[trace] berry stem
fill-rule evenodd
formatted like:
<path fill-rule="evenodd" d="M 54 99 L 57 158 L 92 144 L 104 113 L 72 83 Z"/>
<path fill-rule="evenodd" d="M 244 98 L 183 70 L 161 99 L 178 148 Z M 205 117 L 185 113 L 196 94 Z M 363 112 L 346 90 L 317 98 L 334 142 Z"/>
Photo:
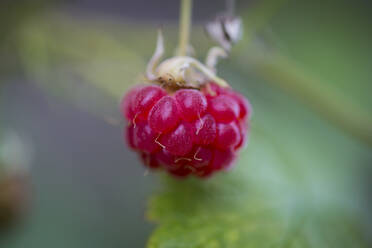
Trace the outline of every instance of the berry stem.
<path fill-rule="evenodd" d="M 192 0 L 181 0 L 180 13 L 179 35 L 179 46 L 178 55 L 181 56 L 186 56 L 189 41 L 190 31 L 191 22 L 192 10 Z"/>

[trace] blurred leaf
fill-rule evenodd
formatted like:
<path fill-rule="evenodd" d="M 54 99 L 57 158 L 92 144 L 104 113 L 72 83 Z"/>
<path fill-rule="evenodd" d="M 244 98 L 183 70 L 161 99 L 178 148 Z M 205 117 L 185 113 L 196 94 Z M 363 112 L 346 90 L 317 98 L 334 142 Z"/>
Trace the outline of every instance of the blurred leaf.
<path fill-rule="evenodd" d="M 331 1 L 326 4 L 314 4 L 314 2 L 293 1 L 273 17 L 266 31 L 259 34 L 264 35 L 263 39 L 251 42 L 248 46 L 240 47 L 234 64 L 243 73 L 247 73 L 247 65 L 251 67 L 251 73 L 257 74 L 275 87 L 280 87 L 308 105 L 325 118 L 348 133 L 372 146 L 372 99 L 369 93 L 372 89 L 370 84 L 372 60 L 372 52 L 369 48 L 369 38 L 371 34 L 369 14 L 357 5 L 352 5 L 347 1 L 339 1 L 336 7 Z M 250 23 L 248 17 L 246 23 Z"/>
<path fill-rule="evenodd" d="M 100 116 L 113 115 L 112 107 L 116 106 L 127 88 L 131 85 L 141 81 L 141 75 L 145 67 L 145 61 L 141 56 L 128 46 L 128 41 L 123 41 L 118 34 L 123 32 L 129 35 L 130 31 L 120 30 L 106 30 L 104 26 L 94 25 L 83 22 L 71 22 L 55 14 L 40 17 L 24 24 L 19 31 L 19 54 L 23 62 L 23 67 L 27 74 L 29 79 L 39 84 L 42 88 L 60 97 L 67 98 L 69 102 Z M 106 95 L 105 99 L 100 99 L 101 94 Z"/>

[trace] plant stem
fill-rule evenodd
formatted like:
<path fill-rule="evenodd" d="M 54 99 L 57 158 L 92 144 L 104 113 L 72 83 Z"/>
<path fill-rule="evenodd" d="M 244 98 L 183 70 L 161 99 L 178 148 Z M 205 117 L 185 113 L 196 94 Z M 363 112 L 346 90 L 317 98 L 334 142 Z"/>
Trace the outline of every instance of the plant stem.
<path fill-rule="evenodd" d="M 179 35 L 179 46 L 178 55 L 181 56 L 186 56 L 189 41 L 190 31 L 191 22 L 192 8 L 192 0 L 181 0 L 180 14 Z"/>

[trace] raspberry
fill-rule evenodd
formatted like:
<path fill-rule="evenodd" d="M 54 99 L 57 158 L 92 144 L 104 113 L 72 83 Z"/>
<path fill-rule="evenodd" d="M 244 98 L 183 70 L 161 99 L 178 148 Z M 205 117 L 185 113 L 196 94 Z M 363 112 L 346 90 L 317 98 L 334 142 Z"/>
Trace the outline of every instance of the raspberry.
<path fill-rule="evenodd" d="M 217 126 L 218 133 L 215 142 L 215 146 L 218 148 L 223 150 L 226 149 L 233 147 L 239 143 L 241 139 L 240 137 L 241 135 L 239 129 L 235 123 L 231 122 L 226 124 L 224 123 L 219 123 Z"/>
<path fill-rule="evenodd" d="M 141 88 L 134 90 L 134 95 L 130 96 L 132 98 L 127 100 L 131 102 L 130 111 L 131 111 L 135 114 L 134 118 L 139 118 L 145 120 L 146 120 L 149 112 L 157 101 L 167 94 L 166 93 L 162 88 L 161 88 L 157 86 L 149 86 Z"/>
<path fill-rule="evenodd" d="M 178 177 L 182 178 L 187 176 L 191 174 L 193 171 L 190 167 L 184 166 L 176 170 L 173 170 L 169 171 L 170 174 L 176 177 Z"/>
<path fill-rule="evenodd" d="M 177 103 L 173 97 L 169 96 L 165 96 L 155 103 L 154 107 L 152 108 L 148 118 L 148 121 L 151 127 L 152 128 L 156 131 L 160 133 L 165 133 L 163 132 L 169 131 L 176 126 L 179 120 L 179 113 Z"/>
<path fill-rule="evenodd" d="M 249 125 L 244 121 L 239 123 L 239 129 L 241 134 L 239 143 L 233 148 L 237 149 L 241 149 L 239 148 L 244 147 L 247 141 L 247 134 L 249 129 Z"/>
<path fill-rule="evenodd" d="M 211 82 L 204 87 L 202 89 L 203 94 L 209 99 L 219 95 L 227 92 L 227 89 L 221 87 L 215 83 Z"/>
<path fill-rule="evenodd" d="M 141 154 L 140 152 L 140 157 L 143 162 L 145 166 L 147 166 L 152 169 L 155 169 L 160 167 L 159 161 L 156 159 L 155 155 L 142 152 Z"/>
<path fill-rule="evenodd" d="M 219 95 L 209 100 L 209 111 L 216 120 L 218 121 L 227 123 L 232 121 L 238 118 L 240 114 L 240 109 L 239 104 L 236 99 L 235 100 L 232 96 L 226 95 Z"/>
<path fill-rule="evenodd" d="M 193 175 L 202 178 L 210 177 L 214 172 L 231 168 L 238 154 L 239 149 L 244 145 L 248 131 L 249 120 L 251 115 L 251 106 L 245 97 L 229 88 L 223 88 L 211 81 L 203 85 L 200 90 L 196 89 L 180 89 L 167 92 L 159 86 L 138 86 L 129 91 L 124 97 L 120 105 L 123 115 L 129 123 L 125 138 L 130 147 L 138 152 L 145 166 L 151 169 L 164 169 L 172 175 L 181 178 Z"/>
<path fill-rule="evenodd" d="M 163 150 L 156 154 L 155 156 L 159 163 L 163 165 L 165 169 L 166 169 L 169 171 L 173 171 L 178 169 L 186 165 L 191 159 L 190 160 L 186 158 L 179 157 L 168 152 L 167 150 L 163 149 Z"/>
<path fill-rule="evenodd" d="M 161 140 L 162 146 L 163 144 L 164 148 L 172 154 L 179 156 L 183 156 L 190 152 L 192 148 L 193 144 L 192 142 L 193 140 L 193 130 L 191 124 L 187 123 L 180 123 L 176 129 L 162 135 Z"/>
<path fill-rule="evenodd" d="M 214 150 L 212 165 L 212 167 L 215 169 L 213 170 L 229 169 L 236 157 L 236 155 L 233 149 L 221 150 L 218 149 Z"/>
<path fill-rule="evenodd" d="M 199 117 L 206 111 L 207 107 L 207 101 L 205 97 L 199 91 L 195 90 L 187 89 L 182 89 L 184 90 L 180 90 L 175 93 L 175 98 L 177 101 L 179 105 L 180 111 L 180 113 L 183 119 L 187 121 L 192 121 Z"/>
<path fill-rule="evenodd" d="M 125 134 L 125 138 L 130 148 L 135 149 L 137 148 L 134 142 L 134 126 L 132 125 L 128 125 L 126 132 L 124 132 Z"/>
<path fill-rule="evenodd" d="M 136 94 L 140 89 L 140 87 L 138 86 L 136 87 L 135 87 L 126 93 L 126 94 L 123 98 L 120 104 L 121 111 L 122 111 L 125 117 L 129 120 L 133 120 L 135 116 L 135 114 L 132 108 L 132 103 L 134 98 Z"/>
<path fill-rule="evenodd" d="M 133 129 L 133 143 L 135 147 L 141 150 L 149 153 L 153 153 L 160 149 L 160 147 L 153 141 L 155 141 L 157 137 L 157 133 L 153 131 L 149 125 L 145 122 L 141 122 L 136 125 Z"/>
<path fill-rule="evenodd" d="M 191 166 L 198 170 L 198 169 L 202 169 L 207 167 L 211 162 L 213 157 L 213 152 L 210 148 L 206 147 L 203 147 L 199 146 L 201 147 L 196 147 L 193 157 L 193 159 L 191 163 L 190 162 Z"/>
<path fill-rule="evenodd" d="M 239 117 L 243 119 L 248 117 L 249 119 L 251 115 L 251 106 L 248 100 L 242 95 L 236 92 L 230 91 L 226 93 L 234 98 L 238 103 L 239 105 Z"/>
<path fill-rule="evenodd" d="M 207 114 L 201 118 L 194 123 L 194 129 L 196 130 L 194 136 L 194 140 L 193 140 L 195 144 L 204 145 L 208 145 L 212 143 L 215 139 L 217 135 L 217 131 L 215 119 L 209 114 Z"/>

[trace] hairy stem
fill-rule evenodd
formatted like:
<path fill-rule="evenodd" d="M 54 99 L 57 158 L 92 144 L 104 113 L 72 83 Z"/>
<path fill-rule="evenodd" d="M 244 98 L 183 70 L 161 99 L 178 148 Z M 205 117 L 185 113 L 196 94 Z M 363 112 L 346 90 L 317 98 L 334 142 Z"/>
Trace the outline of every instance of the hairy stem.
<path fill-rule="evenodd" d="M 187 54 L 187 50 L 189 42 L 190 30 L 191 23 L 192 9 L 192 0 L 181 0 L 180 14 L 179 35 L 179 46 L 178 55 L 180 56 L 184 56 Z"/>

